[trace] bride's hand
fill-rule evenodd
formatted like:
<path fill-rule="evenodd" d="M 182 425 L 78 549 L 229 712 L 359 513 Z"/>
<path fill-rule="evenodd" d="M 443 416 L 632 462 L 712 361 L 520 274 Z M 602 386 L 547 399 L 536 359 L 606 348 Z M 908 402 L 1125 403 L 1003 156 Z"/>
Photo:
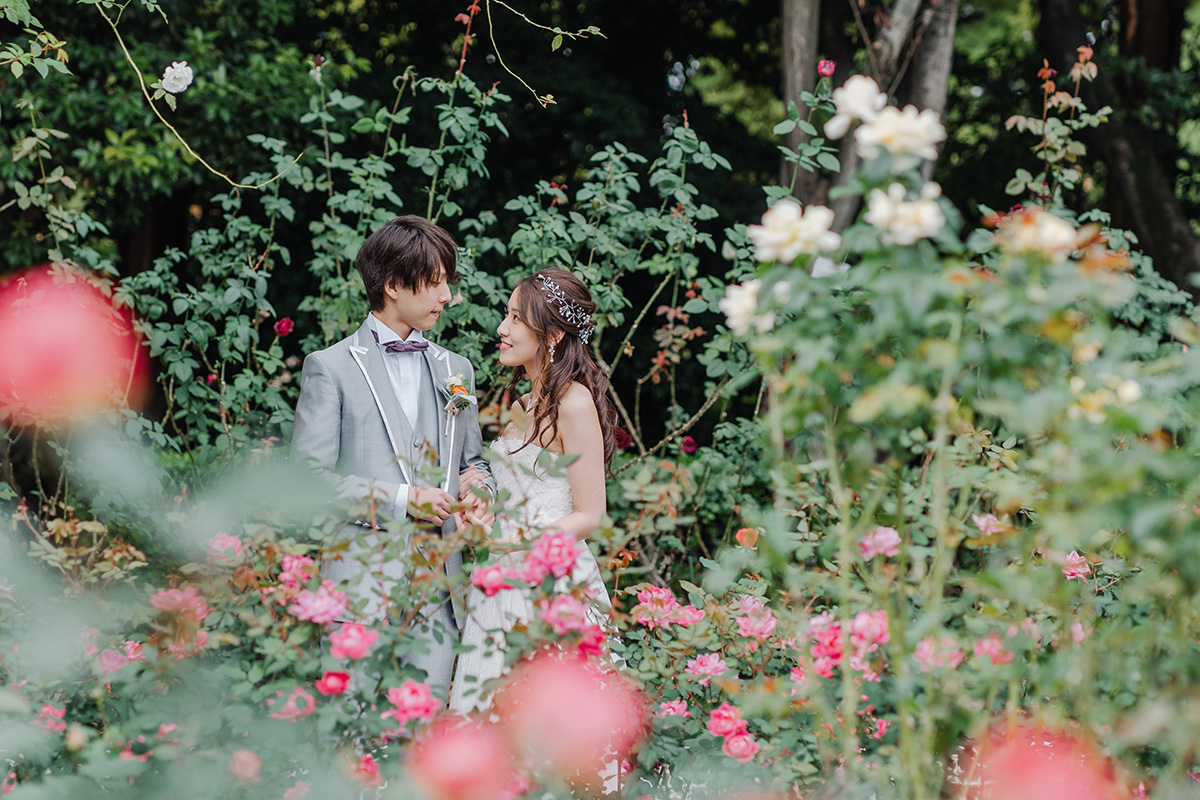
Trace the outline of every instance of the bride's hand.
<path fill-rule="evenodd" d="M 482 486 L 487 477 L 472 464 L 470 467 L 462 472 L 459 477 L 458 492 L 458 499 L 464 501 L 477 499 L 476 495 L 471 491 L 471 486 Z"/>

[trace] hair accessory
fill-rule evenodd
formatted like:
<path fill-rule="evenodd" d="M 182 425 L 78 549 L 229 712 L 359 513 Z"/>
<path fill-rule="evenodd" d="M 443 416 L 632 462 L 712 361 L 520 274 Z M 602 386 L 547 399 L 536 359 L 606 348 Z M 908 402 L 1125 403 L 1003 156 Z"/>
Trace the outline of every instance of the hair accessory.
<path fill-rule="evenodd" d="M 543 289 L 548 293 L 546 301 L 558 306 L 558 310 L 561 316 L 570 323 L 579 327 L 579 337 L 582 343 L 588 343 L 594 327 L 590 314 L 586 313 L 582 308 L 567 298 L 565 294 L 555 282 L 544 274 L 539 274 L 543 284 Z"/>

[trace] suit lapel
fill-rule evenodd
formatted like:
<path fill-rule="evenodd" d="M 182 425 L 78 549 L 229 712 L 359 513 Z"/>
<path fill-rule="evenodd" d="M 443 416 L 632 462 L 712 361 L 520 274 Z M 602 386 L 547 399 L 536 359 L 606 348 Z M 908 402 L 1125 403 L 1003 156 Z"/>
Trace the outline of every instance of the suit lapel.
<path fill-rule="evenodd" d="M 438 442 L 439 465 L 448 471 L 441 487 L 449 492 L 450 470 L 454 463 L 452 450 L 457 420 L 457 416 L 451 416 L 447 426 L 447 413 L 445 409 L 445 401 L 437 387 L 445 385 L 446 379 L 452 376 L 448 351 L 431 343 L 429 347 L 423 354 L 434 384 L 428 388 L 435 401 L 437 410 L 436 425 L 436 434 Z"/>
<path fill-rule="evenodd" d="M 413 484 L 411 443 L 413 438 L 412 426 L 401 408 L 392 388 L 390 379 L 377 344 L 373 340 L 369 326 L 365 322 L 354 336 L 355 340 L 350 347 L 350 354 L 363 374 L 382 418 L 393 452 L 398 458 L 401 471 L 407 483 Z"/>

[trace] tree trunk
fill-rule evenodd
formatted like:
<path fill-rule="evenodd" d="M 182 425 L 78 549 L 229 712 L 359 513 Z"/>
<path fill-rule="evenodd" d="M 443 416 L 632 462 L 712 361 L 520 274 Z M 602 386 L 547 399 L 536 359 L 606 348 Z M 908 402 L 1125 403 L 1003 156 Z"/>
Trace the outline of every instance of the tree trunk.
<path fill-rule="evenodd" d="M 909 102 L 921 109 L 934 110 L 944 121 L 948 85 L 953 62 L 953 45 L 959 6 L 959 0 L 931 0 L 928 23 L 924 29 L 915 53 L 907 93 Z M 932 175 L 935 162 L 927 162 L 921 168 L 922 175 L 927 181 Z"/>
<path fill-rule="evenodd" d="M 1196 290 L 1187 279 L 1200 271 L 1200 239 L 1194 234 L 1181 204 L 1175 196 L 1173 176 L 1156 155 L 1155 133 L 1136 122 L 1127 120 L 1109 123 L 1094 131 L 1086 131 L 1083 138 L 1088 147 L 1104 161 L 1109 171 L 1110 206 L 1114 211 L 1113 224 L 1131 230 L 1137 235 L 1141 250 L 1152 258 L 1158 272 L 1194 294 Z M 1038 31 L 1038 36 L 1053 65 L 1064 75 L 1077 58 L 1076 48 L 1087 42 L 1077 0 L 1040 0 L 1042 16 Z M 1104 105 L 1113 106 L 1119 121 L 1123 102 L 1113 84 L 1102 71 L 1096 80 L 1084 86 L 1081 93 L 1089 108 L 1096 109 Z M 1146 9 L 1164 0 L 1122 0 L 1129 9 Z M 1144 24 L 1148 17 L 1140 17 L 1138 24 Z M 1150 39 L 1160 42 L 1161 35 Z M 1176 28 L 1177 38 L 1182 28 Z"/>
<path fill-rule="evenodd" d="M 809 108 L 800 101 L 800 92 L 814 90 L 817 77 L 818 36 L 820 13 L 820 0 L 782 0 L 781 16 L 782 38 L 783 95 L 785 102 L 795 102 L 802 119 L 807 117 Z M 802 169 L 796 177 L 795 195 L 805 204 L 816 201 L 819 191 L 817 175 Z M 807 137 L 798 127 L 786 136 L 785 145 L 796 151 Z M 781 183 L 790 186 L 796 166 L 784 160 L 781 165 Z"/>

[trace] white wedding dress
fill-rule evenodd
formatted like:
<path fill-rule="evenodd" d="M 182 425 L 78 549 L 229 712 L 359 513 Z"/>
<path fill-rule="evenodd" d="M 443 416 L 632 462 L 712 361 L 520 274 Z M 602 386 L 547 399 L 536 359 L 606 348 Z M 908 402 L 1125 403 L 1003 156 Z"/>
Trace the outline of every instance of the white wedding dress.
<path fill-rule="evenodd" d="M 573 513 L 574 507 L 569 480 L 565 473 L 551 477 L 543 467 L 548 459 L 552 465 L 558 456 L 534 444 L 525 445 L 520 439 L 503 436 L 491 445 L 494 457 L 490 462 L 497 489 L 509 497 L 497 512 L 501 537 L 533 539 L 559 519 Z M 534 608 L 527 588 L 502 589 L 490 598 L 473 585 L 467 597 L 467 619 L 462 631 L 462 643 L 473 648 L 459 656 L 449 700 L 451 710 L 463 713 L 486 709 L 491 704 L 484 683 L 505 673 L 506 646 L 504 633 L 533 618 Z M 581 552 L 571 577 L 572 582 L 586 584 L 586 593 L 593 608 L 592 622 L 607 624 L 611 602 L 595 557 L 582 541 Z M 517 551 L 497 557 L 494 563 L 515 568 L 522 566 L 526 551 Z M 565 586 L 567 580 L 561 579 L 558 585 Z M 544 452 L 542 464 L 537 463 Z"/>

